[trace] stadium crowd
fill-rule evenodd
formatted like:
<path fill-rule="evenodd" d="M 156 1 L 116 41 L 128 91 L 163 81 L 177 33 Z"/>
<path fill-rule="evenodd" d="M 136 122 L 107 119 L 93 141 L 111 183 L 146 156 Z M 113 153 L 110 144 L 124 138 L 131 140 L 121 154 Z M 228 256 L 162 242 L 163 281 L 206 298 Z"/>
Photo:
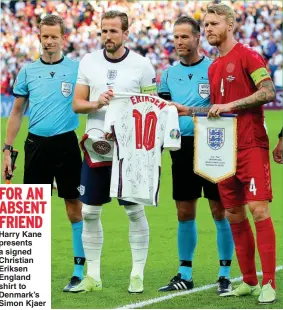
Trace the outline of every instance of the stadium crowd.
<path fill-rule="evenodd" d="M 67 30 L 67 38 L 63 53 L 73 59 L 80 60 L 85 53 L 101 48 L 100 39 L 100 28 L 99 21 L 102 14 L 110 8 L 126 12 L 129 16 L 131 25 L 128 46 L 144 56 L 149 57 L 157 72 L 157 80 L 159 84 L 162 71 L 169 65 L 175 63 L 178 59 L 174 48 L 172 31 L 173 23 L 180 15 L 189 15 L 200 21 L 201 27 L 206 5 L 210 1 L 135 1 L 131 0 L 103 1 L 74 1 L 70 0 L 52 1 L 1 1 L 1 67 L 2 71 L 1 80 L 1 95 L 11 95 L 13 82 L 21 66 L 25 63 L 31 62 L 40 56 L 40 44 L 37 37 L 37 27 L 41 19 L 47 14 L 57 14 L 65 19 Z M 267 62 L 269 70 L 277 88 L 282 88 L 282 1 L 225 1 L 233 7 L 236 13 L 236 21 L 235 34 L 238 41 L 249 45 L 263 55 Z M 202 52 L 213 59 L 217 56 L 217 49 L 209 45 L 205 39 L 202 26 L 201 41 L 200 47 Z"/>

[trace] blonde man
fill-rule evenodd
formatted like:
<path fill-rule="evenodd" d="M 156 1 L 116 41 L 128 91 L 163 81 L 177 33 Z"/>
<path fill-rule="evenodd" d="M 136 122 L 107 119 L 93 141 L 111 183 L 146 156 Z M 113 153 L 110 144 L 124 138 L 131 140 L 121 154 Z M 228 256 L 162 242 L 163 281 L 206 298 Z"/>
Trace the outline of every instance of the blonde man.
<path fill-rule="evenodd" d="M 235 19 L 234 12 L 229 6 L 222 4 L 208 5 L 204 20 L 205 34 L 209 44 L 217 47 L 220 55 L 210 66 L 208 74 L 210 85 L 212 106 L 208 114 L 209 117 L 219 117 L 220 113 L 232 112 L 238 114 L 237 139 L 238 148 L 237 155 L 237 166 L 236 175 L 218 184 L 221 200 L 226 211 L 226 215 L 230 223 L 238 261 L 243 277 L 243 283 L 231 292 L 224 293 L 219 296 L 240 296 L 249 295 L 258 296 L 259 304 L 273 303 L 276 299 L 275 284 L 276 253 L 275 248 L 275 233 L 272 221 L 270 216 L 269 203 L 272 199 L 272 195 L 270 171 L 268 138 L 264 127 L 263 104 L 275 99 L 275 89 L 263 59 L 257 52 L 236 41 L 233 35 Z M 260 287 L 256 273 L 255 258 L 255 239 L 247 215 L 245 207 L 246 203 L 252 215 L 256 230 L 256 239 L 263 272 L 262 288 Z M 177 105 L 180 114 L 189 114 L 193 111 L 185 107 Z"/>
<path fill-rule="evenodd" d="M 237 132 L 238 138 L 237 167 L 236 175 L 224 181 L 219 183 L 220 196 L 226 211 L 231 227 L 239 264 L 243 277 L 243 283 L 232 292 L 221 294 L 225 296 L 259 295 L 258 301 L 263 304 L 274 302 L 276 298 L 275 287 L 275 268 L 276 264 L 275 235 L 273 224 L 270 216 L 269 203 L 272 199 L 269 156 L 269 147 L 268 138 L 264 127 L 263 104 L 275 99 L 275 90 L 272 80 L 267 71 L 264 60 L 257 52 L 242 44 L 237 42 L 233 36 L 234 24 L 234 11 L 229 7 L 223 4 L 215 4 L 208 7 L 204 21 L 205 27 L 205 34 L 209 43 L 218 48 L 220 56 L 210 67 L 209 74 L 211 89 L 211 100 L 214 104 L 208 115 L 212 117 L 218 117 L 220 113 L 233 112 L 238 114 L 238 125 Z M 254 236 L 246 212 L 246 203 L 252 214 L 256 230 L 257 247 L 259 252 L 263 272 L 262 289 L 260 289 L 256 273 L 255 258 L 255 245 Z"/>

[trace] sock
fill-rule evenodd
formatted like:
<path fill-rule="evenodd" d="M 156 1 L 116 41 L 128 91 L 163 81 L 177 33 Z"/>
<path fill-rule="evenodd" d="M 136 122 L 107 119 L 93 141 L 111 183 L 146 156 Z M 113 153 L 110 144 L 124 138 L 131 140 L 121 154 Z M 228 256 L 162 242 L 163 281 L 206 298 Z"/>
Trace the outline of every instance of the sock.
<path fill-rule="evenodd" d="M 220 262 L 220 267 L 218 276 L 221 277 L 230 278 L 230 267 L 234 249 L 234 243 L 232 234 L 229 222 L 228 222 L 227 218 L 222 219 L 224 220 L 214 220 L 216 225 L 217 231 L 217 240 L 218 254 Z"/>
<path fill-rule="evenodd" d="M 144 210 L 144 206 L 140 205 L 129 205 L 124 207 L 129 220 L 129 239 L 132 255 L 132 266 L 131 277 L 138 275 L 143 279 L 144 275 L 144 270 L 146 262 L 148 250 L 149 238 L 149 228 L 147 219 Z"/>
<path fill-rule="evenodd" d="M 91 277 L 97 281 L 101 281 L 100 274 L 100 263 L 101 253 L 103 242 L 103 231 L 101 222 L 100 218 L 102 206 L 94 206 L 83 204 L 82 210 L 83 220 L 83 232 L 82 237 L 84 250 L 87 263 L 87 274 Z"/>
<path fill-rule="evenodd" d="M 85 258 L 83 246 L 82 241 L 82 237 L 83 221 L 78 221 L 80 222 L 72 223 L 72 239 L 73 243 L 74 259 L 74 266 L 73 275 L 71 276 L 76 276 L 80 278 L 81 279 L 83 279 L 84 275 L 84 266 Z"/>
<path fill-rule="evenodd" d="M 258 281 L 256 273 L 255 258 L 255 243 L 253 234 L 248 218 L 243 221 L 238 223 L 231 223 L 230 226 L 232 231 L 235 247 L 237 257 L 240 269 L 243 275 L 243 281 L 249 285 L 254 286 L 258 284 Z"/>
<path fill-rule="evenodd" d="M 190 280 L 192 277 L 192 262 L 195 249 L 197 243 L 197 239 L 196 220 L 188 220 L 190 221 L 179 222 L 178 227 L 178 249 L 180 264 L 178 271 L 178 273 L 181 273 L 181 278 L 185 280 Z"/>
<path fill-rule="evenodd" d="M 271 218 L 266 219 L 255 223 L 257 244 L 258 249 L 260 257 L 262 267 L 263 275 L 262 285 L 266 284 L 271 280 L 271 284 L 274 289 L 276 288 L 275 281 L 276 256 L 276 244 L 275 233 L 273 225 Z"/>

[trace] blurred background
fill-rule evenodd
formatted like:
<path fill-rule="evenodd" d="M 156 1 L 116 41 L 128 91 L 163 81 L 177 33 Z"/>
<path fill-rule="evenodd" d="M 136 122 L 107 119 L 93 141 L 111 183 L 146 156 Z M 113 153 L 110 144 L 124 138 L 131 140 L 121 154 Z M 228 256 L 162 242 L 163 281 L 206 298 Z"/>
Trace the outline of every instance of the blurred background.
<path fill-rule="evenodd" d="M 205 39 L 202 24 L 203 16 L 208 3 L 221 1 L 135 1 L 131 0 L 107 1 L 75 1 L 63 0 L 61 1 L 1 1 L 1 95 L 4 102 L 10 99 L 2 96 L 9 96 L 12 92 L 12 85 L 21 66 L 36 59 L 40 56 L 39 42 L 37 38 L 39 21 L 47 14 L 58 14 L 65 20 L 67 31 L 67 40 L 63 51 L 66 56 L 79 61 L 85 53 L 101 48 L 100 39 L 100 17 L 106 10 L 115 9 L 126 12 L 129 16 L 130 26 L 130 34 L 127 46 L 131 49 L 150 59 L 157 72 L 157 82 L 160 81 L 161 72 L 169 65 L 175 64 L 178 60 L 174 47 L 172 30 L 174 21 L 181 15 L 190 15 L 199 21 L 202 28 L 200 49 L 202 53 L 214 59 L 217 55 L 216 48 L 210 46 Z M 249 45 L 260 53 L 265 58 L 267 65 L 276 87 L 280 91 L 278 96 L 276 105 L 282 106 L 282 1 L 239 1 L 231 0 L 221 2 L 228 4 L 234 8 L 236 15 L 235 37 L 240 42 Z"/>

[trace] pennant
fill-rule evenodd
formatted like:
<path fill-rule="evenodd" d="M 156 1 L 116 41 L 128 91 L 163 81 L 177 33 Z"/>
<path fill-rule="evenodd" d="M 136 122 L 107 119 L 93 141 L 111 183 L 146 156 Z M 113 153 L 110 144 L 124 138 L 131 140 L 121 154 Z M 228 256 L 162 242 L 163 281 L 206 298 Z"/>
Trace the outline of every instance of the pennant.
<path fill-rule="evenodd" d="M 219 118 L 207 118 L 207 114 L 203 114 L 199 113 L 194 116 L 195 129 L 194 152 L 194 172 L 213 183 L 217 183 L 235 175 L 236 171 L 237 151 L 237 119 L 235 114 L 229 114 L 223 115 Z"/>

